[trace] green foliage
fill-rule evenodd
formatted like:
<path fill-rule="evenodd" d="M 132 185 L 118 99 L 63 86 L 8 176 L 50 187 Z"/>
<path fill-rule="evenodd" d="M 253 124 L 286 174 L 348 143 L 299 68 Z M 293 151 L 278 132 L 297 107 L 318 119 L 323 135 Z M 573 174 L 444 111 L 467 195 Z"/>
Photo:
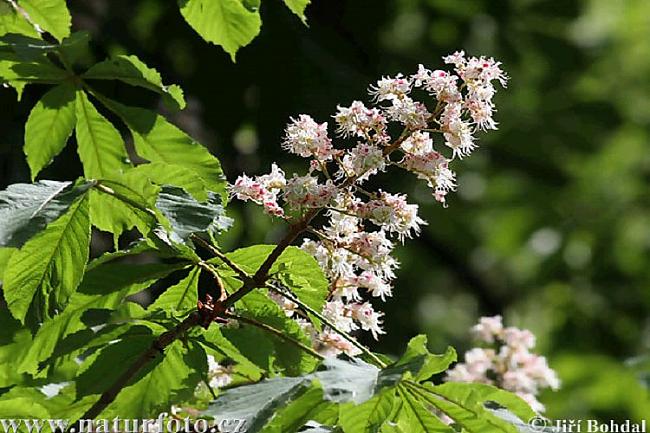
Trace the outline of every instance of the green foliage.
<path fill-rule="evenodd" d="M 239 48 L 246 46 L 259 34 L 262 23 L 259 12 L 260 1 L 225 0 L 217 2 L 206 0 L 179 0 L 180 12 L 187 22 L 201 37 L 207 41 L 220 46 L 230 55 L 233 62 Z M 283 0 L 288 8 L 304 22 L 306 22 L 304 11 L 311 0 Z"/>
<path fill-rule="evenodd" d="M 238 387 L 222 392 L 204 413 L 217 419 L 246 419 L 247 432 L 286 433 L 299 432 L 310 420 L 333 427 L 340 426 L 345 433 L 363 433 L 385 431 L 395 425 L 404 432 L 438 432 L 451 433 L 455 430 L 440 419 L 443 413 L 450 417 L 468 433 L 503 432 L 514 433 L 519 432 L 514 425 L 491 413 L 484 405 L 489 402 L 498 404 L 519 416 L 531 417 L 532 412 L 522 400 L 508 393 L 476 384 L 449 383 L 435 386 L 420 379 L 414 379 L 410 371 L 396 376 L 395 371 L 403 361 L 381 369 L 358 360 L 325 359 L 318 371 L 303 376 L 276 378 L 249 385 Z M 420 347 L 423 337 L 417 337 L 411 341 L 411 347 Z M 421 351 L 432 359 L 440 359 L 448 355 L 435 356 L 426 351 Z M 409 358 L 408 352 L 402 359 Z M 390 376 L 395 380 L 385 380 Z"/>
<path fill-rule="evenodd" d="M 39 181 L 32 184 L 13 184 L 0 193 L 0 279 L 9 314 L 0 315 L 0 416 L 80 418 L 91 406 L 99 404 L 101 418 L 149 418 L 179 403 L 208 408 L 206 414 L 221 419 L 246 419 L 248 432 L 280 433 L 341 431 L 345 433 L 453 431 L 439 419 L 444 412 L 468 433 L 494 431 L 515 432 L 513 425 L 493 413 L 496 404 L 519 420 L 532 414 L 527 405 L 512 394 L 482 385 L 428 383 L 457 359 L 451 347 L 442 356 L 429 353 L 425 337 L 414 337 L 403 356 L 383 368 L 355 359 L 324 359 L 311 349 L 312 342 L 306 331 L 277 304 L 266 287 L 251 287 L 251 281 L 219 258 L 205 259 L 195 251 L 197 236 L 215 246 L 233 221 L 226 216 L 227 186 L 220 162 L 210 151 L 154 110 L 126 105 L 107 93 L 107 88 L 135 87 L 151 92 L 173 110 L 185 109 L 186 101 L 180 86 L 166 84 L 161 75 L 134 55 L 121 54 L 93 63 L 88 32 L 71 32 L 71 17 L 64 0 L 19 0 L 15 3 L 0 2 L 0 81 L 13 87 L 20 97 L 27 84 L 40 84 L 44 93 L 29 113 L 24 132 L 24 151 L 33 181 L 61 154 L 69 141 L 75 142 L 84 177 L 74 182 Z M 239 48 L 250 43 L 260 32 L 259 0 L 179 0 L 181 16 L 206 40 L 221 46 L 234 58 Z M 301 249 L 289 245 L 268 268 L 269 281 L 285 290 L 300 307 L 298 313 L 318 330 L 324 325 L 311 313 L 321 311 L 330 294 L 329 283 L 315 259 Z M 252 277 L 277 246 L 256 245 L 226 253 L 227 258 Z M 231 371 L 234 382 L 232 388 L 219 390 L 215 401 L 208 391 L 208 355 Z M 206 327 L 210 307 L 219 308 L 220 282 L 228 293 L 251 289 L 224 314 L 230 321 Z M 93 260 L 89 262 L 92 230 L 113 235 L 113 248 L 103 253 L 93 243 Z M 308 0 L 284 0 L 285 5 L 304 22 Z M 66 382 L 56 396 L 47 398 L 37 387 Z M 118 390 L 114 388 L 126 371 L 132 373 Z M 204 275 L 212 279 L 209 287 L 202 287 Z M 123 240 L 139 239 L 124 249 Z M 372 357 L 378 365 L 388 357 Z M 116 398 L 102 406 L 108 395 Z"/>
<path fill-rule="evenodd" d="M 24 151 L 31 170 L 33 180 L 40 171 L 50 163 L 52 159 L 62 151 L 73 131 L 76 123 L 75 104 L 75 89 L 69 84 L 64 83 L 53 88 L 45 94 L 32 110 L 25 126 L 25 142 Z"/>
<path fill-rule="evenodd" d="M 88 257 L 90 240 L 90 225 L 88 196 L 84 195 L 71 205 L 67 212 L 53 222 L 43 231 L 31 239 L 16 253 L 12 255 L 3 278 L 4 282 L 3 288 L 8 307 L 15 318 L 23 322 L 32 301 L 36 299 L 34 307 L 38 321 L 51 316 L 54 312 L 65 306 L 70 295 L 74 293 L 82 278 Z"/>

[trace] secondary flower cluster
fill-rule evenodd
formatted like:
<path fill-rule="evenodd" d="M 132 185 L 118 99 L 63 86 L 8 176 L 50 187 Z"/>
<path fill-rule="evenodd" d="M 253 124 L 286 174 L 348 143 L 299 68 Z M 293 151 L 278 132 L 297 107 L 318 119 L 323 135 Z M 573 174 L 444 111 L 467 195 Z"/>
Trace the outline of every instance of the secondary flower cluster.
<path fill-rule="evenodd" d="M 447 373 L 447 380 L 461 382 L 476 382 L 490 384 L 514 392 L 526 401 L 536 412 L 541 413 L 546 409 L 537 399 L 538 392 L 546 387 L 556 390 L 560 387 L 560 381 L 555 371 L 549 367 L 545 357 L 533 354 L 529 351 L 534 348 L 536 341 L 535 336 L 528 330 L 502 326 L 502 316 L 482 317 L 477 325 L 472 328 L 472 334 L 479 343 L 491 345 L 487 348 L 474 348 L 465 353 L 465 362 L 458 364 Z"/>
<path fill-rule="evenodd" d="M 274 163 L 269 174 L 252 177 L 242 174 L 229 188 L 235 198 L 260 204 L 267 214 L 293 222 L 323 210 L 329 221 L 320 229 L 309 227 L 313 237 L 304 240 L 302 247 L 317 259 L 330 281 L 330 296 L 322 313 L 340 329 L 347 332 L 358 330 L 370 331 L 375 338 L 384 332 L 381 325 L 382 312 L 376 312 L 368 298 L 384 299 L 392 294 L 392 281 L 399 263 L 391 256 L 395 240 L 403 241 L 419 233 L 424 222 L 418 215 L 418 205 L 408 203 L 406 195 L 379 190 L 370 192 L 363 188 L 364 183 L 372 176 L 392 166 L 400 167 L 427 181 L 435 199 L 445 205 L 448 193 L 456 189 L 455 173 L 448 167 L 453 160 L 468 156 L 476 147 L 475 132 L 495 128 L 493 98 L 496 81 L 505 86 L 507 79 L 498 62 L 491 58 L 468 57 L 461 51 L 444 58 L 445 63 L 453 66 L 451 71 L 429 70 L 420 65 L 417 73 L 407 76 L 384 77 L 369 88 L 373 107 L 356 100 L 346 107 L 339 105 L 333 117 L 336 124 L 336 133 L 340 139 L 353 141 L 350 145 L 335 146 L 328 132 L 328 122 L 320 123 L 305 113 L 293 118 L 286 128 L 282 147 L 289 152 L 310 159 L 307 174 L 288 176 Z M 314 345 L 324 353 L 355 353 L 353 347 L 333 330 L 327 329 L 314 336 Z M 289 316 L 294 314 L 297 306 L 277 298 Z M 435 133 L 439 139 L 442 150 L 435 150 Z M 424 102 L 413 99 L 416 92 L 424 97 Z M 398 129 L 402 132 L 394 137 L 388 132 Z"/>

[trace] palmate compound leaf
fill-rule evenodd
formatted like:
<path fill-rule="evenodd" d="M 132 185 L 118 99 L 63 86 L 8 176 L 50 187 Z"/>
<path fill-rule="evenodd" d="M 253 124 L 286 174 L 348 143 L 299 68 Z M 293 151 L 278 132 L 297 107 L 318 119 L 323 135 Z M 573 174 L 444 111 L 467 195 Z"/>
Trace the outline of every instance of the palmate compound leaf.
<path fill-rule="evenodd" d="M 29 239 L 42 230 L 50 223 L 60 217 L 80 195 L 87 193 L 92 184 L 88 182 L 63 182 L 43 180 L 33 184 L 12 184 L 5 190 L 0 192 L 0 246 L 20 247 Z"/>
<path fill-rule="evenodd" d="M 274 432 L 283 425 L 283 433 L 295 432 L 307 421 L 318 418 L 318 414 L 314 411 L 314 418 L 304 416 L 311 410 L 322 405 L 324 418 L 319 420 L 333 422 L 336 418 L 336 414 L 331 413 L 332 404 L 353 401 L 361 403 L 372 397 L 379 372 L 377 368 L 361 361 L 348 361 L 329 358 L 324 361 L 321 370 L 307 375 L 296 377 L 280 377 L 264 381 L 251 385 L 241 386 L 224 391 L 209 407 L 203 414 L 213 417 L 217 420 L 226 419 L 246 419 L 247 433 L 256 433 L 269 423 L 275 412 L 282 408 L 277 420 L 270 424 L 266 432 Z M 319 384 L 318 392 L 312 390 L 314 380 Z M 321 400 L 316 403 L 316 396 Z"/>
<path fill-rule="evenodd" d="M 261 26 L 261 19 L 258 11 L 249 9 L 241 0 L 224 0 L 216 2 L 209 0 L 179 0 L 180 11 L 187 22 L 204 40 L 221 46 L 231 57 L 234 62 L 238 49 L 249 44 L 259 33 Z"/>
<path fill-rule="evenodd" d="M 233 220 L 226 216 L 220 195 L 209 192 L 206 203 L 200 203 L 181 188 L 170 186 L 163 186 L 158 196 L 156 207 L 164 216 L 169 223 L 169 233 L 172 241 L 178 243 L 185 243 L 192 234 L 206 233 L 212 236 L 228 229 L 232 224 Z"/>
<path fill-rule="evenodd" d="M 32 345 L 23 353 L 19 355 L 16 364 L 19 371 L 34 374 L 38 371 L 39 364 L 50 357 L 61 340 L 69 335 L 102 323 L 91 323 L 90 313 L 97 310 L 114 310 L 124 304 L 127 297 L 145 289 L 161 278 L 176 270 L 183 268 L 186 264 L 157 264 L 131 265 L 115 263 L 109 263 L 92 268 L 86 273 L 77 292 L 73 294 L 66 308 L 59 314 L 53 318 L 44 322 L 34 337 Z"/>
<path fill-rule="evenodd" d="M 287 406 L 278 410 L 273 418 L 262 430 L 263 433 L 292 433 L 300 431 L 301 433 L 308 432 L 329 431 L 323 424 L 328 425 L 333 425 L 336 421 L 338 417 L 338 408 L 336 404 L 323 399 L 323 393 L 320 386 L 311 386 L 309 389 L 298 397 Z"/>
<path fill-rule="evenodd" d="M 454 433 L 454 429 L 442 422 L 438 417 L 433 414 L 431 410 L 424 405 L 422 401 L 411 393 L 403 386 L 399 384 L 397 392 L 400 397 L 401 407 L 397 417 L 397 423 L 403 431 L 411 433 Z"/>
<path fill-rule="evenodd" d="M 62 151 L 73 131 L 76 122 L 75 107 L 75 89 L 71 84 L 66 83 L 55 87 L 46 93 L 38 102 L 31 111 L 25 126 L 25 140 L 24 151 L 31 171 L 32 181 L 39 172 L 50 163 L 52 159 Z"/>
<path fill-rule="evenodd" d="M 160 74 L 154 69 L 149 67 L 134 55 L 119 55 L 115 57 L 98 63 L 89 68 L 83 75 L 83 79 L 96 80 L 120 80 L 130 85 L 142 87 L 158 93 L 165 97 L 166 102 L 173 108 L 181 109 L 185 108 L 185 102 L 181 88 L 176 85 L 164 85 Z"/>
<path fill-rule="evenodd" d="M 4 275 L 3 290 L 8 307 L 14 317 L 23 322 L 34 297 L 35 313 L 39 321 L 51 316 L 54 310 L 60 310 L 65 306 L 71 294 L 75 292 L 82 278 L 89 253 L 90 236 L 89 197 L 85 195 L 76 200 L 63 215 L 48 225 L 46 229 L 25 243 L 18 252 L 12 255 Z"/>
<path fill-rule="evenodd" d="M 66 4 L 66 0 L 18 0 L 18 4 L 23 8 L 35 24 L 55 37 L 59 42 L 70 34 L 71 21 L 71 17 Z"/>
<path fill-rule="evenodd" d="M 395 399 L 395 389 L 387 389 L 382 391 L 369 400 L 362 404 L 356 405 L 352 403 L 348 403 L 340 405 L 339 412 L 339 424 L 345 433 L 373 433 L 378 432 L 382 425 L 390 415 L 392 411 Z"/>

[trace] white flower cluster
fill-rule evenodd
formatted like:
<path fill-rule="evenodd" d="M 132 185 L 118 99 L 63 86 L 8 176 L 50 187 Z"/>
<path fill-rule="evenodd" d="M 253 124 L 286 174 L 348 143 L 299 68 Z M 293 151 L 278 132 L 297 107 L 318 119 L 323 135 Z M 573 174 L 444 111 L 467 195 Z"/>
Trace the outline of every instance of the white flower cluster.
<path fill-rule="evenodd" d="M 370 331 L 376 339 L 382 332 L 382 313 L 374 310 L 369 298 L 384 299 L 392 294 L 392 281 L 398 262 L 391 256 L 394 238 L 400 241 L 418 234 L 424 222 L 418 215 L 418 206 L 407 202 L 406 196 L 381 190 L 370 192 L 361 187 L 368 178 L 392 166 L 398 166 L 427 181 L 435 199 L 445 205 L 447 193 L 456 189 L 455 173 L 449 168 L 450 161 L 469 155 L 476 147 L 475 133 L 480 130 L 495 129 L 493 97 L 495 91 L 494 80 L 505 86 L 507 79 L 498 62 L 490 58 L 465 57 L 463 51 L 444 58 L 445 63 L 453 65 L 453 71 L 429 70 L 420 65 L 418 72 L 411 76 L 384 77 L 368 89 L 375 107 L 367 107 L 363 102 L 355 101 L 348 107 L 339 106 L 334 118 L 337 125 L 336 132 L 341 139 L 355 140 L 352 146 L 335 147 L 327 131 L 328 126 L 304 114 L 292 119 L 285 131 L 283 149 L 310 160 L 307 175 L 287 177 L 274 163 L 269 174 L 255 177 L 241 175 L 230 188 L 230 194 L 244 201 L 252 201 L 263 206 L 266 213 L 292 222 L 300 219 L 309 211 L 324 210 L 330 221 L 320 229 L 310 228 L 313 238 L 305 239 L 302 248 L 317 259 L 330 281 L 330 295 L 323 314 L 339 328 L 347 332 L 358 330 Z M 324 353 L 355 353 L 355 349 L 331 329 L 314 336 L 314 345 Z M 448 157 L 435 149 L 432 133 L 437 133 L 444 145 L 451 149 Z M 398 123 L 402 131 L 398 137 L 390 137 L 389 128 L 391 122 Z M 296 305 L 277 299 L 288 314 L 294 316 Z M 417 91 L 423 94 L 430 106 L 412 98 Z"/>
<path fill-rule="evenodd" d="M 448 371 L 446 380 L 460 382 L 476 382 L 490 384 L 518 394 L 521 398 L 528 402 L 532 409 L 541 414 L 546 409 L 537 399 L 538 392 L 546 387 L 556 390 L 560 387 L 560 381 L 555 371 L 550 368 L 545 357 L 533 354 L 529 351 L 534 348 L 536 341 L 535 336 L 528 330 L 502 326 L 502 316 L 482 317 L 477 325 L 472 328 L 472 333 L 478 342 L 492 346 L 488 348 L 474 348 L 465 353 L 465 362 L 457 364 L 454 368 Z"/>

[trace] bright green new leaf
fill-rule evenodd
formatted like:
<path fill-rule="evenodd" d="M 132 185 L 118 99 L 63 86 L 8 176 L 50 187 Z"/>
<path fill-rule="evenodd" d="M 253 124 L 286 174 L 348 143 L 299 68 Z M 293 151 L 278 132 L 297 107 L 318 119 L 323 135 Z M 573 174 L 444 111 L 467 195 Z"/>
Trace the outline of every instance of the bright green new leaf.
<path fill-rule="evenodd" d="M 32 20 L 44 30 L 53 35 L 56 39 L 60 41 L 70 34 L 71 21 L 71 17 L 66 4 L 66 0 L 18 0 L 19 5 L 25 10 Z"/>
<path fill-rule="evenodd" d="M 135 107 L 128 107 L 113 101 L 103 98 L 103 103 L 122 118 L 132 132 L 135 148 L 139 156 L 153 162 L 157 162 L 184 167 L 196 173 L 202 180 L 208 189 L 220 194 L 226 198 L 226 181 L 219 162 L 206 148 L 169 122 L 163 117 L 152 111 Z M 169 183 L 175 186 L 184 187 L 184 178 L 177 183 Z"/>
<path fill-rule="evenodd" d="M 87 195 L 76 201 L 64 215 L 48 225 L 44 231 L 30 240 L 16 253 L 11 258 L 4 276 L 3 288 L 5 299 L 13 316 L 23 322 L 33 298 L 37 297 L 36 313 L 39 318 L 49 317 L 51 310 L 63 307 L 82 279 L 89 252 L 90 234 L 90 222 Z"/>
<path fill-rule="evenodd" d="M 76 198 L 87 192 L 91 184 L 87 182 L 61 182 L 45 180 L 32 184 L 12 184 L 4 191 L 0 191 L 0 246 L 20 247 L 29 239 L 42 230 L 50 223 L 66 212 Z"/>
<path fill-rule="evenodd" d="M 31 171 L 32 181 L 39 172 L 51 162 L 53 158 L 62 151 L 73 131 L 76 119 L 75 112 L 75 88 L 69 84 L 62 84 L 48 91 L 32 109 L 25 126 L 25 140 L 24 151 Z"/>
<path fill-rule="evenodd" d="M 167 98 L 168 102 L 173 102 L 174 107 L 180 109 L 185 108 L 185 102 L 182 90 L 179 86 L 175 85 L 168 86 L 163 84 L 160 74 L 154 69 L 149 67 L 134 55 L 120 55 L 111 59 L 100 62 L 96 64 L 83 74 L 83 78 L 87 79 L 106 80 L 119 80 L 131 85 L 145 88 L 151 90 L 160 94 Z"/>
<path fill-rule="evenodd" d="M 235 56 L 238 49 L 249 44 L 259 33 L 261 26 L 261 19 L 258 11 L 251 11 L 239 0 L 222 0 L 218 1 L 206 0 L 179 0 L 179 4 L 181 13 L 190 26 L 205 40 L 221 46 L 231 57 L 235 62 Z"/>
<path fill-rule="evenodd" d="M 440 373 L 448 369 L 449 365 L 457 360 L 457 356 L 456 352 L 452 347 L 448 347 L 444 355 L 434 355 L 429 352 L 427 346 L 427 339 L 426 335 L 420 335 L 411 339 L 407 347 L 405 354 L 397 361 L 393 367 L 396 370 L 402 367 L 409 371 L 413 374 L 416 381 L 423 381 L 428 379 L 435 374 Z"/>
<path fill-rule="evenodd" d="M 98 112 L 84 91 L 78 89 L 76 100 L 76 135 L 79 155 L 83 165 L 85 177 L 92 179 L 110 178 L 117 172 L 124 170 L 128 167 L 126 150 L 121 135 L 109 121 Z"/>
<path fill-rule="evenodd" d="M 18 370 L 32 373 L 36 371 L 39 363 L 48 359 L 52 354 L 58 343 L 67 336 L 101 323 L 89 323 L 88 311 L 95 310 L 114 310 L 124 303 L 127 296 L 140 292 L 158 280 L 181 268 L 182 264 L 171 265 L 167 264 L 129 265 L 111 263 L 104 265 L 98 266 L 87 272 L 77 292 L 73 294 L 67 306 L 60 314 L 49 320 L 45 321 L 35 336 L 32 344 L 27 352 L 17 362 Z"/>
<path fill-rule="evenodd" d="M 17 13 L 13 7 L 7 2 L 0 2 L 0 35 L 4 35 L 10 33 L 27 35 L 36 37 L 38 34 L 30 23 L 25 20 L 24 17 Z"/>
<path fill-rule="evenodd" d="M 56 66 L 45 58 L 31 61 L 24 61 L 19 58 L 17 54 L 7 51 L 0 51 L 0 83 L 6 83 L 15 88 L 20 99 L 25 86 L 29 83 L 57 84 L 68 78 L 68 73 L 64 70 Z"/>
<path fill-rule="evenodd" d="M 283 0 L 286 6 L 305 23 L 306 23 L 305 11 L 306 7 L 310 4 L 311 0 Z"/>
<path fill-rule="evenodd" d="M 172 316 L 179 317 L 196 308 L 198 299 L 198 290 L 199 276 L 201 271 L 201 267 L 196 267 L 191 270 L 189 274 L 178 283 L 165 290 L 148 308 L 151 312 L 160 311 L 165 312 Z"/>

